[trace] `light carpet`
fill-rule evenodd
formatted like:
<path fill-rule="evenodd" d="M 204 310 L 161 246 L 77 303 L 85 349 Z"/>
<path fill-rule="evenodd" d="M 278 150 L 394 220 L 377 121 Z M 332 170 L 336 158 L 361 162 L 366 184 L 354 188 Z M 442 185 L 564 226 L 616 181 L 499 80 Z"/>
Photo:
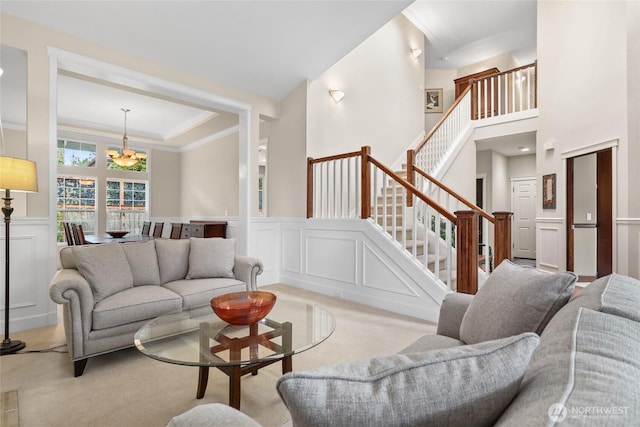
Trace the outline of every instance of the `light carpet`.
<path fill-rule="evenodd" d="M 17 390 L 20 426 L 65 426 L 165 426 L 172 417 L 200 404 L 219 402 L 228 404 L 228 377 L 216 369 L 211 369 L 207 391 L 203 399 L 195 399 L 198 369 L 194 367 L 174 365 L 151 359 L 143 355 L 135 348 L 131 348 L 90 359 L 83 376 L 75 378 L 69 355 L 65 353 L 28 353 L 0 357 L 1 392 Z M 387 355 L 397 352 L 424 334 L 435 334 L 435 325 L 425 321 L 330 297 L 285 285 L 279 284 L 260 288 L 275 293 L 279 299 L 296 299 L 319 305 L 332 313 L 336 320 L 336 330 L 325 342 L 293 357 L 293 371 L 302 371 L 329 364 Z M 241 383 L 241 410 L 266 427 L 279 427 L 290 418 L 275 389 L 275 383 L 281 375 L 281 363 L 262 368 L 257 376 L 243 376 Z M 56 326 L 11 334 L 12 338 L 26 341 L 28 350 L 51 348 L 65 343 L 62 321 Z"/>

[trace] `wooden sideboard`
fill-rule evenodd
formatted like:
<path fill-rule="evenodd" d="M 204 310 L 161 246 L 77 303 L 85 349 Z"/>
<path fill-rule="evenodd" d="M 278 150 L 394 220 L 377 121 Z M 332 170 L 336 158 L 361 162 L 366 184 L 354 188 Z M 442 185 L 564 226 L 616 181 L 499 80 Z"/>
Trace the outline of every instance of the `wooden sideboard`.
<path fill-rule="evenodd" d="M 193 224 L 204 224 L 204 237 L 206 238 L 219 237 L 226 238 L 227 222 L 225 221 L 205 221 L 191 220 L 190 223 Z"/>

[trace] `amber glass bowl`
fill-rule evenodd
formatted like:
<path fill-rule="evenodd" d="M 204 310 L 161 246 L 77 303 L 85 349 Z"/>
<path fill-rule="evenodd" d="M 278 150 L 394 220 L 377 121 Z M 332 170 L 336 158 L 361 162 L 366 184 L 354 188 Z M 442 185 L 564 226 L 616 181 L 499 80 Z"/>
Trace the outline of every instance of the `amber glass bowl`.
<path fill-rule="evenodd" d="M 126 231 L 107 231 L 106 233 L 112 237 L 113 238 L 121 238 L 128 234 L 130 232 Z"/>
<path fill-rule="evenodd" d="M 250 291 L 246 292 L 241 292 L 225 294 L 215 297 L 211 301 L 211 305 L 214 311 L 220 318 L 228 323 L 235 325 L 247 325 L 255 323 L 264 318 L 272 309 L 276 301 L 276 296 L 270 292 L 262 291 Z"/>

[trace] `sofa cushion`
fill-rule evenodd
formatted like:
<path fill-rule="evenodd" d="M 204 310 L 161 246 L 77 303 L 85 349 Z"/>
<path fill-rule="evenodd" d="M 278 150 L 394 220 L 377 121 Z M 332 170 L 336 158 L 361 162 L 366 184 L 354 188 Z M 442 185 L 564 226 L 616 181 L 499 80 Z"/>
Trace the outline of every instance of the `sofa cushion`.
<path fill-rule="evenodd" d="M 146 242 L 134 242 L 126 243 L 122 245 L 133 275 L 133 286 L 148 285 L 161 285 L 160 272 L 157 259 L 157 254 L 154 240 L 150 240 Z"/>
<path fill-rule="evenodd" d="M 236 239 L 210 238 L 190 238 L 189 268 L 186 277 L 187 279 L 210 278 L 235 278 L 233 273 Z"/>
<path fill-rule="evenodd" d="M 570 301 L 566 306 L 586 307 L 594 310 L 616 315 L 640 322 L 640 280 L 630 277 L 618 274 L 613 274 L 600 278 L 589 284 Z"/>
<path fill-rule="evenodd" d="M 468 344 L 497 339 L 526 332 L 535 332 L 540 335 L 553 315 L 567 303 L 575 287 L 576 276 L 573 272 L 549 273 L 531 267 L 519 266 L 505 260 L 494 270 L 474 297 L 463 317 L 460 328 L 460 339 Z"/>
<path fill-rule="evenodd" d="M 133 276 L 123 249 L 120 243 L 73 246 L 72 250 L 74 259 L 78 269 L 82 275 L 88 282 L 94 294 L 94 302 L 97 302 L 109 296 L 133 286 Z"/>
<path fill-rule="evenodd" d="M 183 297 L 183 308 L 190 308 L 199 306 L 209 304 L 212 298 L 216 296 L 228 293 L 246 291 L 247 287 L 245 283 L 235 279 L 223 278 L 210 278 L 206 279 L 201 279 L 179 280 L 167 283 L 162 286 Z"/>
<path fill-rule="evenodd" d="M 473 345 L 419 353 L 401 354 L 330 366 L 306 372 L 294 372 L 283 375 L 277 382 L 277 390 L 291 414 L 294 425 L 355 426 L 438 426 L 489 425 L 497 419 L 518 391 L 522 376 L 539 339 L 534 333 Z"/>
<path fill-rule="evenodd" d="M 450 348 L 465 345 L 465 343 L 456 339 L 442 335 L 425 335 L 414 342 L 399 352 L 403 354 L 412 353 L 424 352 L 433 350 Z"/>
<path fill-rule="evenodd" d="M 182 300 L 180 296 L 161 286 L 140 286 L 131 288 L 105 298 L 95 305 L 93 312 L 93 323 L 92 328 L 95 330 L 103 329 L 143 320 L 151 319 L 165 313 L 182 308 Z"/>
<path fill-rule="evenodd" d="M 156 239 L 156 249 L 158 257 L 158 261 L 161 280 L 162 284 L 176 280 L 184 279 L 188 271 L 189 263 L 189 257 L 190 243 L 189 239 Z"/>
<path fill-rule="evenodd" d="M 499 420 L 498 425 L 510 426 L 514 425 L 525 426 L 555 425 L 566 417 L 567 421 L 558 425 L 594 425 L 603 426 L 636 425 L 640 415 L 640 347 L 640 323 L 621 317 L 584 308 L 578 308 L 570 322 L 557 322 L 555 317 L 542 334 L 539 346 L 532 357 L 529 367 L 523 379 L 521 391 Z"/>

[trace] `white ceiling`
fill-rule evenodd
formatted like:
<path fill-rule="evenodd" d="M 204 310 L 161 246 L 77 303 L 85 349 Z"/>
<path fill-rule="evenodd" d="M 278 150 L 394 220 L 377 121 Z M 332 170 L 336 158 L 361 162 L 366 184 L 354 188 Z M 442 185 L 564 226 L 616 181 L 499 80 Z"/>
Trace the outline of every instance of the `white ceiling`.
<path fill-rule="evenodd" d="M 184 0 L 162 1 L 14 1 L 0 0 L 0 11 L 16 16 L 177 69 L 183 69 L 235 87 L 280 100 L 306 79 L 314 79 L 403 10 L 411 1 L 399 0 L 320 1 L 316 0 L 276 1 L 269 0 L 253 1 Z M 484 1 L 447 1 L 417 0 L 403 12 L 426 34 L 425 60 L 428 68 L 458 68 L 507 52 L 517 57 L 527 52 L 535 52 L 535 1 L 524 0 Z M 103 85 L 63 75 L 60 79 L 58 114 L 60 123 L 66 126 L 122 133 L 124 118 L 121 108 L 128 108 L 127 126 L 132 146 L 138 141 L 178 147 L 189 143 L 188 139 L 174 137 L 211 118 L 212 113 Z M 2 80 L 2 117 L 6 124 L 18 119 L 9 116 L 6 98 L 14 84 L 8 83 L 7 71 Z M 438 61 L 439 57 L 447 57 L 448 61 Z M 2 61 L 7 62 L 3 48 Z"/>
<path fill-rule="evenodd" d="M 417 0 L 406 9 L 404 13 L 426 36 L 425 53 L 425 66 L 430 69 L 457 69 L 509 52 L 521 66 L 533 62 L 536 58 L 537 0 L 447 0 Z"/>

